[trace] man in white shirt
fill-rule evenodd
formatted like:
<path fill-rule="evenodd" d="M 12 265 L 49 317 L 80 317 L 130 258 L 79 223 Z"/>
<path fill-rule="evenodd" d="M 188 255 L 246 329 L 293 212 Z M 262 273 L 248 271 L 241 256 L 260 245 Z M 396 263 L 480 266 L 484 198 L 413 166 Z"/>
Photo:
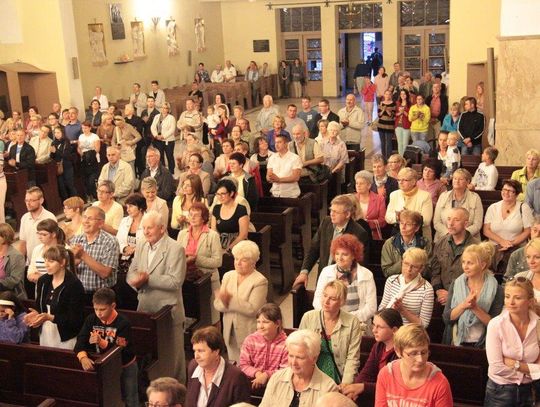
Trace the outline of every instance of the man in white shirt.
<path fill-rule="evenodd" d="M 111 181 L 114 185 L 114 199 L 118 202 L 123 205 L 126 198 L 133 191 L 134 181 L 134 176 L 132 168 L 128 163 L 120 159 L 120 149 L 116 146 L 108 146 L 106 152 L 108 163 L 103 166 L 98 181 L 99 182 L 106 180 Z"/>
<path fill-rule="evenodd" d="M 271 194 L 275 197 L 282 197 L 295 198 L 299 196 L 301 192 L 298 184 L 303 166 L 299 156 L 293 153 L 288 150 L 288 137 L 282 134 L 275 135 L 275 143 L 276 153 L 269 157 L 267 168 L 267 180 L 272 183 Z"/>
<path fill-rule="evenodd" d="M 216 68 L 212 73 L 211 76 L 211 82 L 214 83 L 223 83 L 224 81 L 224 72 L 221 65 L 217 63 Z"/>
<path fill-rule="evenodd" d="M 23 255 L 27 255 L 27 264 L 29 263 L 30 257 L 35 247 L 40 244 L 36 228 L 38 223 L 45 219 L 51 219 L 56 221 L 55 215 L 43 207 L 44 200 L 42 190 L 38 187 L 35 186 L 28 189 L 25 196 L 25 202 L 28 212 L 22 215 L 19 232 L 19 240 L 18 249 Z"/>
<path fill-rule="evenodd" d="M 91 99 L 94 100 L 98 100 L 100 104 L 100 111 L 102 112 L 106 112 L 109 106 L 109 104 L 108 99 L 106 95 L 102 94 L 102 89 L 100 86 L 96 86 L 95 91 L 95 96 Z"/>
<path fill-rule="evenodd" d="M 292 134 L 293 129 L 296 125 L 300 125 L 304 130 L 308 131 L 308 128 L 304 120 L 303 120 L 297 116 L 298 110 L 296 104 L 288 104 L 285 120 L 286 126 L 285 130 L 290 134 Z"/>
<path fill-rule="evenodd" d="M 142 114 L 143 110 L 147 108 L 147 97 L 145 93 L 141 92 L 139 83 L 133 83 L 133 93 L 131 94 L 129 99 L 131 104 L 136 108 L 136 113 L 139 118 Z"/>
<path fill-rule="evenodd" d="M 231 83 L 235 82 L 237 74 L 237 73 L 236 69 L 234 65 L 232 65 L 230 60 L 226 60 L 225 64 L 225 68 L 223 69 L 225 80 L 225 82 Z"/>
<path fill-rule="evenodd" d="M 346 97 L 346 105 L 338 111 L 338 114 L 342 128 L 340 136 L 343 141 L 347 144 L 357 144 L 361 145 L 361 132 L 364 126 L 364 116 L 363 112 L 356 104 L 356 98 L 354 94 L 348 94 Z"/>

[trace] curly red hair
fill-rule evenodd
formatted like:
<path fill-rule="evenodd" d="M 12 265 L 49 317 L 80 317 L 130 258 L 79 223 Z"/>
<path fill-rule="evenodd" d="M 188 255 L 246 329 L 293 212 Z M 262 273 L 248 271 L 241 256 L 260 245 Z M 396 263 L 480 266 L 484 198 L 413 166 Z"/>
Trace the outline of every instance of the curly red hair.
<path fill-rule="evenodd" d="M 332 241 L 330 251 L 333 257 L 335 253 L 338 249 L 348 250 L 353 256 L 354 260 L 358 263 L 363 262 L 364 256 L 364 246 L 362 242 L 360 242 L 356 236 L 349 234 L 344 234 L 339 236 Z"/>

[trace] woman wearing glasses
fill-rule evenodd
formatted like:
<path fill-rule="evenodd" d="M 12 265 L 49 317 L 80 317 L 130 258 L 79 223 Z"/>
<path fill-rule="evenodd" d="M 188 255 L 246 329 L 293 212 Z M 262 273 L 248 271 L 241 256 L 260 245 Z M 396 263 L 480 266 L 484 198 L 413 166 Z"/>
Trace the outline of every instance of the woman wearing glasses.
<path fill-rule="evenodd" d="M 462 256 L 462 262 L 463 274 L 458 277 L 449 288 L 447 300 L 443 315 L 446 326 L 443 338 L 443 343 L 458 346 L 467 346 L 483 348 L 485 344 L 486 327 L 491 319 L 500 314 L 503 304 L 503 291 L 489 269 L 495 250 L 493 245 L 489 242 L 478 243 L 466 247 Z"/>
<path fill-rule="evenodd" d="M 379 306 L 379 310 L 386 308 L 394 308 L 401 314 L 404 324 L 414 323 L 415 324 L 420 324 L 427 328 L 429 326 L 433 309 L 434 299 L 434 293 L 431 284 L 423 278 L 421 274 L 428 262 L 428 257 L 425 250 L 413 247 L 408 249 L 403 255 L 402 268 L 401 274 L 389 277 L 386 281 L 382 300 Z"/>
<path fill-rule="evenodd" d="M 390 194 L 390 200 L 388 204 L 385 219 L 388 224 L 397 226 L 400 220 L 400 213 L 405 209 L 421 213 L 423 219 L 422 234 L 425 238 L 431 239 L 431 223 L 433 216 L 433 208 L 431 196 L 428 192 L 420 190 L 417 186 L 418 174 L 416 171 L 410 168 L 404 168 L 399 171 L 397 179 L 398 181 L 399 189 Z"/>
<path fill-rule="evenodd" d="M 484 220 L 483 233 L 490 241 L 497 245 L 498 252 L 495 262 L 497 266 L 496 270 L 504 275 L 510 254 L 526 242 L 530 235 L 530 231 L 533 221 L 533 216 L 531 208 L 517 199 L 522 190 L 519 182 L 515 180 L 504 180 L 501 192 L 502 200 L 489 206 Z"/>
<path fill-rule="evenodd" d="M 425 250 L 429 259 L 431 260 L 432 250 L 431 240 L 423 237 L 421 232 L 422 222 L 422 215 L 418 212 L 407 210 L 403 210 L 400 215 L 399 232 L 384 242 L 381 254 L 381 265 L 382 271 L 385 277 L 393 275 L 400 275 L 402 268 L 402 257 L 406 250 L 412 247 L 416 247 Z M 423 272 L 424 275 L 430 275 L 429 260 L 427 268 Z"/>
<path fill-rule="evenodd" d="M 534 311 L 535 303 L 533 286 L 530 281 L 523 277 L 516 277 L 506 283 L 504 293 L 504 302 L 505 308 L 501 314 L 490 321 L 487 328 L 486 343 L 486 352 L 489 365 L 484 406 L 496 407 L 517 406 L 532 406 L 532 381 L 539 378 L 538 372 L 540 368 L 538 361 L 540 353 L 538 342 L 537 329 L 538 317 Z"/>
<path fill-rule="evenodd" d="M 430 406 L 445 407 L 453 407 L 453 400 L 449 382 L 437 366 L 428 361 L 430 340 L 425 328 L 416 324 L 410 324 L 399 329 L 394 336 L 394 347 L 399 359 L 391 362 L 382 369 L 377 379 L 375 403 L 375 407 L 382 407 L 401 404 L 408 400 L 414 400 L 411 405 L 426 407 Z M 513 404 L 505 404 L 508 406 Z"/>

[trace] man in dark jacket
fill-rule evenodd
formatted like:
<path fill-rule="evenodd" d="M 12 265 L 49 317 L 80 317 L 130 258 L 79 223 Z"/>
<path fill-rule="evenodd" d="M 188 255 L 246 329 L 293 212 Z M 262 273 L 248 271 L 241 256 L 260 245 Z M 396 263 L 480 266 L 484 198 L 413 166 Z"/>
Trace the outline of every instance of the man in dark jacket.
<path fill-rule="evenodd" d="M 36 154 L 34 148 L 25 141 L 26 137 L 24 130 L 20 129 L 16 133 L 16 143 L 10 147 L 8 160 L 8 164 L 18 170 L 26 169 L 28 172 L 28 186 L 35 186 L 35 168 Z"/>
<path fill-rule="evenodd" d="M 319 109 L 319 113 L 315 117 L 313 121 L 316 124 L 322 119 L 328 120 L 329 122 L 334 121 L 340 124 L 340 120 L 338 115 L 330 110 L 330 102 L 326 99 L 321 99 L 318 105 Z M 318 125 L 315 125 L 310 129 L 310 133 L 311 138 L 317 137 L 318 133 Z"/>
<path fill-rule="evenodd" d="M 152 177 L 156 180 L 158 188 L 158 197 L 167 201 L 171 201 L 173 199 L 175 190 L 175 183 L 171 173 L 169 171 L 160 161 L 160 151 L 150 145 L 147 150 L 146 154 L 147 168 L 141 173 L 141 179 L 148 177 Z"/>
<path fill-rule="evenodd" d="M 461 148 L 461 155 L 476 155 L 480 156 L 482 152 L 482 136 L 484 131 L 485 121 L 484 115 L 482 113 L 478 112 L 476 107 L 477 103 L 476 99 L 473 97 L 468 97 L 465 102 L 465 111 L 461 116 L 458 123 L 458 132 L 462 139 L 463 145 Z"/>
<path fill-rule="evenodd" d="M 326 217 L 321 223 L 315 235 L 312 240 L 310 248 L 304 259 L 299 276 L 296 279 L 293 286 L 300 284 L 307 285 L 308 274 L 319 259 L 319 275 L 323 268 L 335 262 L 330 254 L 330 246 L 333 239 L 343 234 L 351 234 L 357 237 L 364 245 L 364 254 L 367 255 L 371 239 L 370 233 L 351 218 L 353 211 L 353 205 L 351 200 L 345 195 L 339 195 L 331 201 L 330 216 Z"/>

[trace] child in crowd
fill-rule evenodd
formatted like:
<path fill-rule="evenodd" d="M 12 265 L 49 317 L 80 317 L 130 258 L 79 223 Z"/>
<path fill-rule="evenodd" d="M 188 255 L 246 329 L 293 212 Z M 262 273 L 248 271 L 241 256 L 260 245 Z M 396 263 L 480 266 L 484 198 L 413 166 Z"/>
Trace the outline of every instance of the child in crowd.
<path fill-rule="evenodd" d="M 461 155 L 458 146 L 458 139 L 459 137 L 457 132 L 450 132 L 448 135 L 446 156 L 443 162 L 443 168 L 442 177 L 448 179 L 452 178 L 454 171 L 460 167 L 461 163 Z"/>
<path fill-rule="evenodd" d="M 116 311 L 116 299 L 115 292 L 109 288 L 101 288 L 93 294 L 93 305 L 95 313 L 88 316 L 77 338 L 77 342 L 74 349 L 82 366 L 85 371 L 93 370 L 94 362 L 88 355 L 88 351 L 103 354 L 116 345 L 122 347 L 122 370 L 121 379 L 122 397 L 128 407 L 138 407 L 138 368 L 131 338 L 131 326 L 128 320 Z"/>
<path fill-rule="evenodd" d="M 208 138 L 210 146 L 210 147 L 213 151 L 214 147 L 214 140 L 212 134 L 211 136 L 211 131 L 217 129 L 218 125 L 219 125 L 220 121 L 219 115 L 216 113 L 213 105 L 211 105 L 207 107 L 207 116 L 204 120 L 208 127 Z"/>
<path fill-rule="evenodd" d="M 20 301 L 12 291 L 5 291 L 0 294 L 0 342 L 16 343 L 16 344 L 27 341 L 27 335 L 29 331 L 29 327 L 25 324 L 23 320 L 26 315 L 26 313 Z"/>
<path fill-rule="evenodd" d="M 477 169 L 471 182 L 468 187 L 470 190 L 487 191 L 494 191 L 498 181 L 498 171 L 494 163 L 498 155 L 498 151 L 496 147 L 490 147 L 485 148 L 482 154 L 482 161 Z"/>

